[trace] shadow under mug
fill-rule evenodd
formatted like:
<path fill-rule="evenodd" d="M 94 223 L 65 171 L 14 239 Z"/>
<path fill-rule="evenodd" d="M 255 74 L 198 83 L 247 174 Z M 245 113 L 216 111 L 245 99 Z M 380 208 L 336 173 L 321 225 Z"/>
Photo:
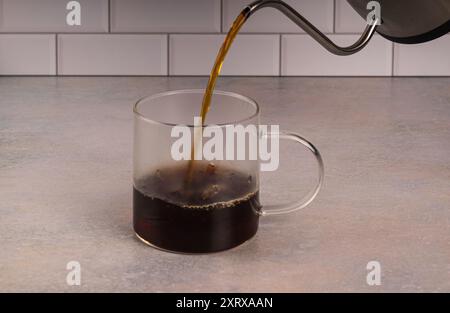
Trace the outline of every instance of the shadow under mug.
<path fill-rule="evenodd" d="M 275 136 L 279 139 L 289 140 L 302 145 L 312 152 L 318 162 L 318 179 L 313 189 L 303 198 L 287 205 L 264 206 L 259 203 L 259 178 L 261 162 L 259 158 L 229 159 L 206 161 L 175 160 L 173 156 L 174 136 L 174 127 L 183 125 L 194 139 L 195 131 L 194 116 L 198 116 L 203 96 L 205 90 L 179 90 L 161 93 L 141 99 L 134 105 L 133 204 L 133 226 L 137 237 L 149 245 L 167 251 L 183 253 L 208 253 L 226 250 L 237 246 L 253 237 L 258 229 L 259 217 L 293 212 L 303 208 L 313 201 L 321 187 L 324 174 L 323 162 L 319 152 L 312 144 L 297 134 L 288 132 L 266 133 L 256 135 L 269 139 Z M 205 126 L 223 130 L 228 127 L 240 125 L 244 127 L 251 125 L 259 127 L 259 106 L 253 99 L 234 93 L 215 90 L 207 117 Z M 224 149 L 230 149 L 230 145 L 224 145 Z"/>

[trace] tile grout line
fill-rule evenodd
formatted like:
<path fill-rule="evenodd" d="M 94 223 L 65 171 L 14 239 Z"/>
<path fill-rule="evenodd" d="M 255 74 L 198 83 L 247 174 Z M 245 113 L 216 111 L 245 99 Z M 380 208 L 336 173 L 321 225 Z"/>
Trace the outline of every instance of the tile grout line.
<path fill-rule="evenodd" d="M 333 0 L 333 33 L 336 33 L 336 0 Z"/>
<path fill-rule="evenodd" d="M 97 31 L 88 32 L 72 31 L 74 32 L 62 31 L 56 31 L 50 32 L 35 32 L 31 31 L 29 32 L 0 32 L 0 35 L 53 35 L 57 34 L 62 35 L 113 35 L 111 36 L 120 35 L 166 35 L 170 33 L 166 32 L 110 32 L 112 33 L 104 32 L 95 32 Z M 253 33 L 245 32 L 238 35 L 239 36 L 273 36 L 282 35 L 305 36 L 310 36 L 304 32 L 300 33 L 300 32 L 295 33 L 291 32 L 285 32 L 271 33 L 265 32 Z M 170 32 L 171 35 L 188 36 L 192 35 L 209 36 L 217 36 L 226 35 L 225 33 L 199 32 L 182 33 L 178 32 Z M 323 35 L 361 35 L 361 33 L 353 32 L 344 33 L 340 33 L 324 32 Z M 375 36 L 379 36 L 376 33 Z"/>
<path fill-rule="evenodd" d="M 223 12 L 224 4 L 223 0 L 220 0 L 220 32 L 223 33 L 223 17 L 224 19 Z"/>
<path fill-rule="evenodd" d="M 170 73 L 170 33 L 167 33 L 166 40 L 167 38 L 167 61 L 166 59 L 167 65 L 167 76 L 171 76 Z"/>
<path fill-rule="evenodd" d="M 108 33 L 111 33 L 111 0 L 108 0 Z"/>
<path fill-rule="evenodd" d="M 36 32 L 32 31 L 26 32 L 21 31 L 19 32 L 0 32 L 0 35 L 54 35 L 55 33 L 63 35 L 129 35 L 165 35 L 169 32 L 145 32 L 141 31 L 135 32 L 115 32 L 107 33 L 109 32 L 90 31 L 86 32 L 78 31 L 68 32 L 70 31 L 58 31 L 56 30 L 52 32 L 48 31 Z M 282 34 L 283 35 L 302 35 L 304 36 L 309 34 L 303 32 L 242 32 L 237 36 L 263 36 L 272 35 L 274 36 Z M 170 32 L 171 35 L 224 35 L 224 33 L 216 32 Z M 336 34 L 340 35 L 361 35 L 361 33 L 353 32 L 345 32 Z M 329 32 L 323 32 L 323 34 L 328 35 L 332 35 L 335 33 Z"/>
<path fill-rule="evenodd" d="M 278 68 L 279 75 L 277 76 L 281 77 L 282 75 L 282 34 L 280 34 L 279 37 L 279 61 L 278 59 L 279 63 L 279 70 Z"/>
<path fill-rule="evenodd" d="M 394 66 L 395 58 L 394 60 L 395 56 L 395 43 L 390 43 L 392 44 L 391 61 L 391 77 L 392 77 L 396 76 L 394 74 Z"/>
<path fill-rule="evenodd" d="M 58 57 L 58 35 L 56 32 L 55 37 L 55 76 L 59 76 L 59 70 L 58 66 L 59 62 Z"/>

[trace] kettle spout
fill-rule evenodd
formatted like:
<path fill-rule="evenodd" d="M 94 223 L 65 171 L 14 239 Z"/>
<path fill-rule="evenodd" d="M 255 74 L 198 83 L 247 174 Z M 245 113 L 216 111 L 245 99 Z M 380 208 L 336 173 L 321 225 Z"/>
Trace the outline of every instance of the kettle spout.
<path fill-rule="evenodd" d="M 364 48 L 368 43 L 377 29 L 378 20 L 374 20 L 372 24 L 368 24 L 361 36 L 354 44 L 344 47 L 337 45 L 298 12 L 285 2 L 277 0 L 258 0 L 248 5 L 244 10 L 246 14 L 247 18 L 254 14 L 257 11 L 263 8 L 270 7 L 278 10 L 286 16 L 297 25 L 301 28 L 321 45 L 331 53 L 342 56 L 354 54 Z"/>

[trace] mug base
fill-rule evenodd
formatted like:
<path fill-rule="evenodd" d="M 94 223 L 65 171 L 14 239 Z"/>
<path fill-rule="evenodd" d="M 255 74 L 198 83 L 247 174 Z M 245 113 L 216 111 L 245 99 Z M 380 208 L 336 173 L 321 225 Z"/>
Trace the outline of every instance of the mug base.
<path fill-rule="evenodd" d="M 251 236 L 251 237 L 235 246 L 216 251 L 198 252 L 188 252 L 173 250 L 166 249 L 156 245 L 143 238 L 136 232 L 135 233 L 136 237 L 142 242 L 148 246 L 161 251 L 170 253 L 188 255 L 201 255 L 214 254 L 231 250 L 238 248 L 245 245 L 251 241 L 255 238 L 256 232 Z"/>

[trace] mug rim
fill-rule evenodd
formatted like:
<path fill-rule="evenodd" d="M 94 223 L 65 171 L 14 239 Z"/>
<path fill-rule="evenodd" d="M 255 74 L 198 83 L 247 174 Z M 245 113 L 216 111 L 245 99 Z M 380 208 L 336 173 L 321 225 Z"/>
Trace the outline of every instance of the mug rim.
<path fill-rule="evenodd" d="M 182 89 L 178 90 L 172 90 L 166 91 L 143 97 L 136 101 L 133 107 L 133 112 L 135 116 L 147 122 L 159 125 L 169 126 L 173 127 L 181 124 L 159 121 L 146 116 L 141 112 L 139 110 L 139 105 L 146 101 L 179 94 L 201 94 L 205 93 L 205 89 Z M 219 95 L 236 98 L 237 99 L 249 103 L 254 107 L 254 111 L 251 115 L 239 120 L 235 121 L 221 123 L 208 125 L 209 124 L 205 124 L 204 127 L 208 127 L 215 126 L 221 127 L 243 123 L 252 119 L 259 115 L 260 109 L 258 103 L 253 99 L 249 97 L 233 92 L 217 90 L 214 90 L 213 95 Z M 196 125 L 183 125 L 190 128 L 199 127 Z"/>

